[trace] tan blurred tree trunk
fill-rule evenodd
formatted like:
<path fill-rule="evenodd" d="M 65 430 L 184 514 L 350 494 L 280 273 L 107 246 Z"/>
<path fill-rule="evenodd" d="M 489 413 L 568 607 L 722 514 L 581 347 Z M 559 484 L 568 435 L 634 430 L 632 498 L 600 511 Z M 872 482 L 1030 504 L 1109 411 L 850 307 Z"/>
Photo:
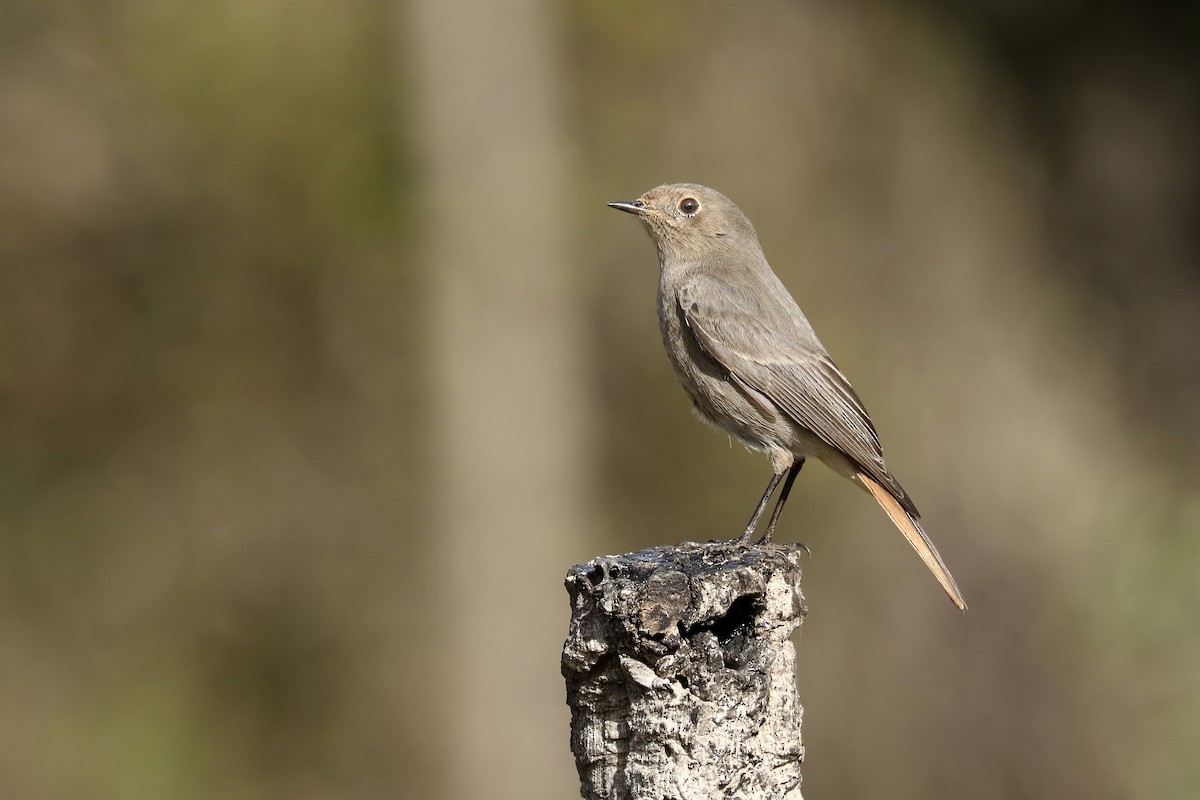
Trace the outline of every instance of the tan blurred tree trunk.
<path fill-rule="evenodd" d="M 428 325 L 435 474 L 435 604 L 428 609 L 447 638 L 443 678 L 448 748 L 447 794 L 456 798 L 564 798 L 579 792 L 567 745 L 568 723 L 556 658 L 565 624 L 561 576 L 580 554 L 588 453 L 578 304 L 573 294 L 569 241 L 575 203 L 569 187 L 552 8 L 545 0 L 415 0 L 407 38 L 419 84 L 417 115 L 423 152 L 427 270 L 431 295 Z"/>

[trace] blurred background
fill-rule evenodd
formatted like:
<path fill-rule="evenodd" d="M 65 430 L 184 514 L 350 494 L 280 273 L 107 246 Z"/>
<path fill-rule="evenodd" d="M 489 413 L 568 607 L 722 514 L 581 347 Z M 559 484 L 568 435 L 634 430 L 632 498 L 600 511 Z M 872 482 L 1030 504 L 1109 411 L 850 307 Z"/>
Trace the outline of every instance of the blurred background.
<path fill-rule="evenodd" d="M 656 253 L 638 223 L 603 206 L 667 181 L 702 181 L 727 193 L 755 222 L 768 256 L 872 411 L 889 456 L 972 606 L 963 618 L 873 502 L 820 466 L 803 471 L 779 538 L 805 542 L 809 617 L 797 635 L 808 797 L 1195 798 L 1200 791 L 1200 424 L 1200 16 L 1190 4 L 916 0 L 912 3 L 371 0 L 8 0 L 0 19 L 0 796 L 15 798 L 568 798 L 578 796 L 557 659 L 569 616 L 562 575 L 595 555 L 739 533 L 770 472 L 767 462 L 696 422 L 662 355 L 655 316 Z"/>

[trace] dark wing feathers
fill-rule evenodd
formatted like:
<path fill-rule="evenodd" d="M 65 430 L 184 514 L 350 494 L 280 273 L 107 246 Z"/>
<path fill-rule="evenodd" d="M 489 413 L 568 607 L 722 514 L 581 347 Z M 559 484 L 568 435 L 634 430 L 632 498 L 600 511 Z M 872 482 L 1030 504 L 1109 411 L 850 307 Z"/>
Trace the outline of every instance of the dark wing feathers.
<path fill-rule="evenodd" d="M 698 276 L 681 285 L 676 298 L 687 323 L 700 345 L 738 381 L 766 396 L 796 422 L 813 433 L 818 439 L 849 457 L 859 468 L 889 490 L 906 509 L 917 515 L 911 500 L 884 465 L 879 438 L 861 400 L 808 327 L 797 309 L 778 307 L 772 312 L 756 306 L 750 294 L 736 291 L 722 281 Z"/>

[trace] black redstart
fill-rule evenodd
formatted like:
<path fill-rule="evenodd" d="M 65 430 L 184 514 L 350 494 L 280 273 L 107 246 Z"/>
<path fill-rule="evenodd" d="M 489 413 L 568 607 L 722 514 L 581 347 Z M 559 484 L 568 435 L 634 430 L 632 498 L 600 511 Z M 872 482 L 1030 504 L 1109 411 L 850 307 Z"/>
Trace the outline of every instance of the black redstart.
<path fill-rule="evenodd" d="M 760 542 L 769 542 L 793 483 L 806 458 L 814 456 L 870 493 L 909 541 L 960 611 L 967 610 L 961 593 L 930 539 L 919 525 L 916 506 L 885 465 L 878 436 L 862 402 L 829 355 L 793 298 L 770 268 L 751 222 L 726 196 L 697 184 L 669 184 L 652 189 L 634 201 L 608 203 L 610 207 L 639 216 L 657 245 L 660 267 L 658 310 L 662 337 L 671 365 L 701 418 L 769 456 L 774 473 L 738 543 L 748 542 L 781 478 L 783 487 Z"/>

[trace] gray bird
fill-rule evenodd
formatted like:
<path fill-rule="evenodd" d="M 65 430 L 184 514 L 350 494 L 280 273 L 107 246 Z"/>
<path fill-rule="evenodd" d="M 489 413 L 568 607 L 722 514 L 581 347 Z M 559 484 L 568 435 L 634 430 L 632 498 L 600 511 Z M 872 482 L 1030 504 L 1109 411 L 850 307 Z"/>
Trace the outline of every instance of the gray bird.
<path fill-rule="evenodd" d="M 662 337 L 670 362 L 700 417 L 769 457 L 774 473 L 738 543 L 748 542 L 781 479 L 784 483 L 760 543 L 769 542 L 795 479 L 807 458 L 813 456 L 872 495 L 908 540 L 959 610 L 967 610 L 962 595 L 932 542 L 921 528 L 913 501 L 885 465 L 878 435 L 861 400 L 821 343 L 803 313 L 768 264 L 750 220 L 726 197 L 713 189 L 695 184 L 672 184 L 656 187 L 633 201 L 611 202 L 610 207 L 639 216 L 657 245 L 660 265 L 658 312 Z"/>

